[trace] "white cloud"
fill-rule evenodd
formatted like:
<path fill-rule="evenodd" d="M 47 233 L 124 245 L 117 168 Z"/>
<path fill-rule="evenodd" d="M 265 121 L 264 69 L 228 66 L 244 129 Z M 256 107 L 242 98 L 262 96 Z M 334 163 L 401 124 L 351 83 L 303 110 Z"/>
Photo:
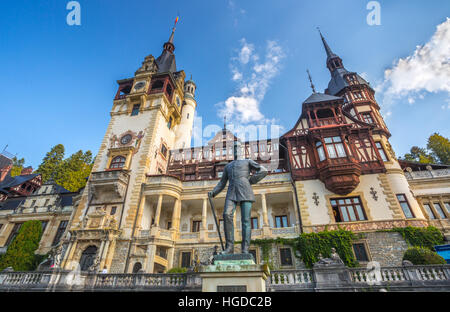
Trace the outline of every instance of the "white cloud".
<path fill-rule="evenodd" d="M 281 61 L 285 56 L 281 47 L 274 41 L 267 41 L 264 62 L 260 63 L 260 57 L 256 54 L 254 45 L 249 43 L 244 39 L 242 39 L 240 48 L 237 57 L 233 57 L 231 66 L 232 80 L 238 82 L 236 94 L 229 97 L 224 101 L 217 104 L 219 108 L 219 116 L 227 116 L 228 121 L 245 124 L 253 122 L 268 123 L 275 123 L 275 120 L 268 119 L 260 112 L 260 103 L 263 100 L 273 78 L 279 73 L 281 65 Z"/>
<path fill-rule="evenodd" d="M 383 83 L 377 86 L 376 90 L 383 93 L 383 106 L 388 108 L 394 104 L 398 98 L 406 97 L 409 104 L 413 104 L 417 98 L 423 99 L 425 92 L 431 93 L 446 92 L 450 95 L 450 18 L 447 18 L 445 22 L 437 26 L 436 31 L 428 42 L 423 45 L 417 47 L 413 54 L 395 61 L 392 68 L 385 70 Z"/>
<path fill-rule="evenodd" d="M 241 42 L 242 46 L 240 51 L 239 54 L 239 61 L 243 64 L 247 64 L 249 61 L 252 54 L 254 50 L 254 48 L 253 44 L 248 44 L 245 39 L 242 39 Z"/>

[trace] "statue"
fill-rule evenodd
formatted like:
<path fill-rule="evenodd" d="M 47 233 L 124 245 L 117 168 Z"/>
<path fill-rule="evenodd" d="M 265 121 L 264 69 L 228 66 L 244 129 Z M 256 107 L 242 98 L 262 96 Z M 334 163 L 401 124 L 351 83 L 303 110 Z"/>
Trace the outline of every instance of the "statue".
<path fill-rule="evenodd" d="M 94 260 L 92 265 L 90 266 L 88 270 L 90 270 L 88 271 L 94 273 L 98 271 L 98 268 L 100 264 L 100 258 L 98 255 Z"/>
<path fill-rule="evenodd" d="M 57 245 L 52 251 L 53 255 L 53 268 L 59 268 L 61 260 L 62 254 L 62 248 L 63 248 L 62 244 Z"/>
<path fill-rule="evenodd" d="M 223 214 L 225 239 L 226 244 L 225 249 L 221 254 L 234 254 L 234 227 L 233 222 L 236 205 L 239 204 L 241 211 L 242 237 L 242 254 L 249 254 L 249 248 L 251 237 L 251 233 L 250 220 L 252 204 L 255 200 L 251 184 L 255 184 L 264 178 L 268 172 L 263 166 L 250 159 L 246 159 L 238 158 L 239 144 L 236 140 L 234 143 L 234 160 L 225 166 L 221 179 L 214 189 L 207 194 L 211 197 L 214 197 L 224 189 L 228 181 L 229 182 Z M 257 171 L 251 175 L 252 170 Z"/>
<path fill-rule="evenodd" d="M 337 252 L 335 248 L 331 248 L 331 257 L 329 258 L 323 258 L 322 254 L 320 252 L 318 256 L 318 260 L 315 264 L 314 262 L 314 266 L 319 266 L 338 265 L 344 265 L 344 264 Z"/>

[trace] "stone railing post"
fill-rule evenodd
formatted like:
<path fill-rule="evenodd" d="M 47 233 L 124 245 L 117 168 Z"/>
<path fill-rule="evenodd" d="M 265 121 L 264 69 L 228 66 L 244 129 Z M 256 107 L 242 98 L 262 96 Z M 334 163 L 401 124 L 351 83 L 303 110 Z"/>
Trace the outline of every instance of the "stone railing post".
<path fill-rule="evenodd" d="M 318 265 L 314 265 L 313 270 L 313 275 L 315 283 L 315 291 L 327 290 L 340 291 L 344 291 L 353 285 L 349 268 L 342 264 L 331 264 L 329 265 L 320 266 Z"/>

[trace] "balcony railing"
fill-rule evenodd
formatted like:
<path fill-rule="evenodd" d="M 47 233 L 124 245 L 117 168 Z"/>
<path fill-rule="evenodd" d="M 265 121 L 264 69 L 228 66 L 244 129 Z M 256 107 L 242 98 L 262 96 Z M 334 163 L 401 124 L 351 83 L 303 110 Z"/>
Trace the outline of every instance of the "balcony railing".
<path fill-rule="evenodd" d="M 311 120 L 311 126 L 312 128 L 317 127 L 319 127 L 331 125 L 337 125 L 342 123 L 342 119 L 339 117 L 333 118 L 335 117 L 330 117 L 328 118 L 323 118 L 315 119 Z"/>
<path fill-rule="evenodd" d="M 450 169 L 435 169 L 437 170 L 411 171 L 410 172 L 406 171 L 405 174 L 407 180 L 411 180 L 426 179 L 435 178 L 450 177 Z"/>
<path fill-rule="evenodd" d="M 376 291 L 383 288 L 389 291 L 416 291 L 431 290 L 450 291 L 450 265 L 432 265 L 424 266 L 417 266 L 366 268 L 330 267 L 324 267 L 308 269 L 290 270 L 273 270 L 266 282 L 267 291 L 319 291 L 323 290 L 334 291 L 365 291 L 369 290 Z M 127 274 L 109 274 L 61 271 L 47 272 L 0 272 L 0 291 L 68 291 L 72 290 L 83 291 L 200 291 L 202 287 L 202 279 L 200 274 L 196 273 L 162 274 L 149 274 L 145 273 Z"/>

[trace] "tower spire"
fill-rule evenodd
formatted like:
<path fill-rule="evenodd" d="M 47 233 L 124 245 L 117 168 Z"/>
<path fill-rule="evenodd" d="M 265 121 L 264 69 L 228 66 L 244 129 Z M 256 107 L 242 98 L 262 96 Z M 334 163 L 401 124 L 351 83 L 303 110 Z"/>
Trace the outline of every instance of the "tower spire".
<path fill-rule="evenodd" d="M 169 38 L 168 42 L 173 44 L 174 34 L 176 29 L 176 25 L 179 19 L 178 15 L 175 20 L 174 25 L 172 29 L 172 32 Z"/>
<path fill-rule="evenodd" d="M 317 29 L 319 33 L 324 46 L 325 50 L 327 54 L 327 59 L 329 59 L 333 57 L 337 57 L 338 56 L 334 54 L 329 46 L 321 32 L 319 27 L 317 27 Z"/>
<path fill-rule="evenodd" d="M 310 83 L 311 88 L 314 94 L 315 93 L 316 93 L 315 87 L 312 80 L 309 70 L 308 69 L 306 70 L 307 72 Z"/>

